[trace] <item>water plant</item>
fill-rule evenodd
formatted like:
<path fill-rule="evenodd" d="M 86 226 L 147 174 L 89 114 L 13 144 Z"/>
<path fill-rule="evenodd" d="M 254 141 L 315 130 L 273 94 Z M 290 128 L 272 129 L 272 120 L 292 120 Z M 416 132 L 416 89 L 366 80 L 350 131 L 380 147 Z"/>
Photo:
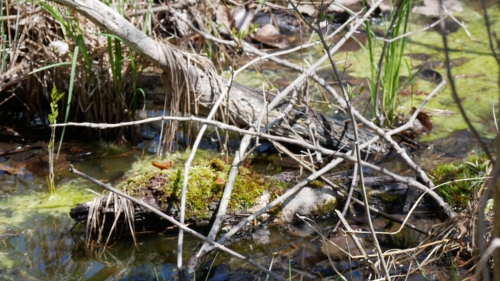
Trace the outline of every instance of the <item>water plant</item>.
<path fill-rule="evenodd" d="M 239 31 L 235 28 L 232 29 L 231 32 L 232 37 L 237 46 L 237 50 L 241 50 L 242 49 L 241 45 L 244 38 L 253 33 L 257 30 L 258 26 L 257 24 L 251 24 L 253 25 L 246 26 L 240 30 Z"/>
<path fill-rule="evenodd" d="M 395 117 L 397 101 L 397 92 L 399 87 L 401 67 L 403 62 L 403 57 L 407 40 L 407 37 L 398 38 L 401 34 L 405 34 L 409 28 L 409 24 L 411 5 L 411 0 L 402 0 L 396 9 L 391 9 L 390 16 L 391 21 L 390 25 L 383 30 L 385 39 L 380 56 L 377 63 L 375 54 L 376 46 L 375 33 L 369 20 L 366 21 L 367 39 L 370 62 L 370 75 L 368 87 L 370 92 L 370 99 L 372 107 L 372 117 L 376 118 L 381 126 L 384 123 L 392 123 Z M 411 81 L 412 77 L 408 64 L 406 62 Z"/>
<path fill-rule="evenodd" d="M 49 175 L 47 176 L 47 180 L 49 193 L 55 193 L 55 186 L 54 177 L 55 179 L 54 170 L 54 150 L 55 136 L 56 128 L 51 126 L 51 134 L 48 146 L 49 166 Z M 56 124 L 59 111 L 58 110 L 58 102 L 64 95 L 64 93 L 58 93 L 56 88 L 54 87 L 51 93 L 51 100 L 50 105 L 51 111 L 48 115 L 48 120 L 49 124 Z"/>

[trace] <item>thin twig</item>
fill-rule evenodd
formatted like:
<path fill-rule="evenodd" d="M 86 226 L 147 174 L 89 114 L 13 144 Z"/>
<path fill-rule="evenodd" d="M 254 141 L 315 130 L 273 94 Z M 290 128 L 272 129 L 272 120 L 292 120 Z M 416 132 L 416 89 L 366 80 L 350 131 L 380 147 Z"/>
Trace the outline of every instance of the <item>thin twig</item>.
<path fill-rule="evenodd" d="M 358 160 L 347 153 L 343 153 L 322 147 L 317 147 L 308 143 L 302 139 L 293 139 L 284 137 L 276 136 L 261 132 L 256 132 L 239 128 L 234 126 L 211 120 L 207 120 L 203 118 L 192 117 L 174 117 L 160 116 L 162 117 L 150 118 L 148 122 L 152 120 L 158 121 L 162 119 L 200 122 L 214 125 L 221 129 L 235 131 L 250 136 L 257 136 L 271 140 L 297 145 L 314 151 L 318 151 L 325 155 L 340 157 L 349 161 L 355 162 Z M 363 165 L 369 168 L 387 175 L 398 181 L 406 183 L 424 191 L 428 190 L 429 188 L 422 184 L 410 178 L 403 177 L 365 161 L 362 161 Z M 60 126 L 79 126 L 95 128 L 104 128 L 121 126 L 125 123 L 146 123 L 145 120 L 134 122 L 126 122 L 118 124 L 106 124 L 82 123 L 75 123 L 71 122 L 64 124 L 56 124 L 51 126 L 57 127 Z M 456 215 L 449 205 L 445 203 L 441 197 L 434 192 L 430 192 L 429 194 L 450 218 Z M 360 148 L 364 148 L 368 147 L 379 139 L 378 135 L 362 144 Z M 372 122 L 372 126 L 376 126 Z"/>
<path fill-rule="evenodd" d="M 488 148 L 479 134 L 475 128 L 472 124 L 465 111 L 460 100 L 454 81 L 451 71 L 451 61 L 449 55 L 449 51 L 448 42 L 446 34 L 446 29 L 444 20 L 441 24 L 443 47 L 445 55 L 445 63 L 447 71 L 446 72 L 448 80 L 450 86 L 453 99 L 459 110 L 467 126 L 476 140 L 477 141 L 489 160 L 494 164 L 494 160 Z M 443 4 L 443 0 L 439 0 L 440 12 L 440 17 L 442 18 L 444 17 Z"/>
<path fill-rule="evenodd" d="M 180 217 L 180 223 L 183 224 L 184 220 L 186 202 L 187 192 L 187 188 L 189 176 L 189 172 L 191 164 L 196 154 L 197 149 L 206 130 L 208 126 L 205 122 L 200 130 L 194 143 L 193 147 L 187 160 L 184 165 L 183 182 L 181 194 Z M 205 120 L 211 120 L 215 115 L 219 107 L 230 91 L 233 79 L 232 75 L 224 88 L 224 92 L 220 95 L 209 114 Z M 178 246 L 177 265 L 180 270 L 182 266 L 183 231 L 182 229 L 179 229 Z"/>
<path fill-rule="evenodd" d="M 407 220 L 402 220 L 398 218 L 388 214 L 374 207 L 369 206 L 370 210 L 376 214 L 387 219 L 398 223 L 411 229 L 423 234 L 427 235 L 427 232 L 422 230 L 418 228 L 412 224 L 408 223 Z M 311 168 L 307 165 L 303 164 L 301 160 L 296 157 L 287 149 L 283 146 L 277 142 L 271 141 L 274 146 L 279 150 L 285 153 L 310 172 L 312 173 L 317 172 Z M 339 187 L 329 179 L 323 175 L 319 178 L 330 186 L 333 187 Z M 357 204 L 364 207 L 364 202 L 356 198 L 351 196 L 351 200 L 352 200 Z M 339 188 L 336 190 L 343 196 L 348 196 L 344 191 Z M 341 164 L 340 163 L 342 159 L 337 159 L 337 164 Z M 354 164 L 357 165 L 357 163 Z M 351 192 L 351 190 L 348 191 Z"/>
<path fill-rule="evenodd" d="M 347 104 L 347 108 L 351 121 L 354 134 L 355 146 L 355 154 L 357 162 L 359 166 L 359 177 L 365 205 L 366 218 L 368 222 L 369 228 L 372 235 L 373 242 L 377 250 L 384 274 L 386 280 L 391 280 L 390 274 L 388 270 L 386 262 L 382 254 L 382 251 L 378 242 L 372 222 L 370 212 L 366 188 L 364 182 L 363 169 L 361 161 L 361 153 L 356 122 L 352 109 L 352 104 L 350 103 L 349 96 L 342 82 L 342 79 L 338 71 L 335 63 L 332 57 L 333 52 L 330 51 L 320 28 L 317 28 L 308 23 L 311 29 L 317 32 L 331 66 L 334 72 L 335 77 L 341 88 L 344 100 Z M 290 0 L 289 1 L 290 5 L 298 12 L 297 6 Z"/>
<path fill-rule="evenodd" d="M 375 36 L 376 39 L 385 42 L 390 43 L 403 38 L 408 37 L 417 33 L 419 33 L 430 29 L 442 22 L 445 19 L 439 19 L 433 23 L 424 27 L 424 28 L 415 31 L 411 31 L 393 38 L 389 39 L 382 37 Z"/>

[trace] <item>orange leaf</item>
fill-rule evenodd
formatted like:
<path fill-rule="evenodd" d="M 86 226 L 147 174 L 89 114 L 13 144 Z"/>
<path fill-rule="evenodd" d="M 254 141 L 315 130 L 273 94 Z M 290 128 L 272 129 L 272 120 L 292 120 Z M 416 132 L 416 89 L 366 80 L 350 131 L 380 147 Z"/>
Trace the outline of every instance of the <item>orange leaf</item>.
<path fill-rule="evenodd" d="M 164 163 L 161 163 L 156 161 L 152 161 L 151 163 L 153 166 L 158 168 L 162 170 L 168 169 L 174 165 L 174 162 L 172 161 L 168 161 Z"/>
<path fill-rule="evenodd" d="M 221 185 L 225 183 L 225 180 L 221 178 L 216 178 L 218 179 L 215 179 L 214 183 L 218 185 Z"/>

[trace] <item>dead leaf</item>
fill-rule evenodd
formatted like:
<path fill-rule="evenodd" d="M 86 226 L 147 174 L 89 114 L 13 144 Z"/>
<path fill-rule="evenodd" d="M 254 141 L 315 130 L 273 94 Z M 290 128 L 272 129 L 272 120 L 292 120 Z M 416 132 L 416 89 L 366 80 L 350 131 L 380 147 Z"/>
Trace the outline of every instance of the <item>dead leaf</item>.
<path fill-rule="evenodd" d="M 220 185 L 225 184 L 225 180 L 222 178 L 218 178 L 213 182 L 217 185 Z"/>
<path fill-rule="evenodd" d="M 421 111 L 417 115 L 417 119 L 413 122 L 412 129 L 415 133 L 419 135 L 424 134 L 429 134 L 432 130 L 432 122 L 430 118 L 426 113 Z M 416 108 L 414 106 L 411 111 L 410 114 L 411 115 L 415 112 Z"/>
<path fill-rule="evenodd" d="M 225 34 L 231 34 L 231 30 L 235 27 L 233 18 L 226 6 L 221 4 L 222 5 L 219 5 L 216 11 L 216 23 L 221 26 L 218 29 L 220 33 Z"/>
<path fill-rule="evenodd" d="M 275 48 L 285 48 L 289 47 L 290 43 L 290 42 L 287 37 L 284 36 L 279 33 L 279 31 L 274 25 L 270 24 L 266 24 L 261 28 L 253 35 L 253 39 L 259 42 Z"/>
<path fill-rule="evenodd" d="M 162 170 L 168 169 L 174 165 L 174 163 L 173 161 L 169 161 L 162 163 L 161 163 L 157 161 L 152 161 L 152 163 L 151 163 L 153 166 L 158 168 Z"/>

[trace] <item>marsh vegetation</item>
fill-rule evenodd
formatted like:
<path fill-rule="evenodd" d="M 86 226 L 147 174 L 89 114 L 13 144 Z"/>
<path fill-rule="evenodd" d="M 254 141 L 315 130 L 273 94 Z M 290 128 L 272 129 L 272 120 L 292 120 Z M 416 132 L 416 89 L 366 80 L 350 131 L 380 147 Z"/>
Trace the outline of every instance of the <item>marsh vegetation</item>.
<path fill-rule="evenodd" d="M 5 245 L 18 244 L 30 234 L 10 232 L 22 219 L 22 207 L 31 210 L 36 224 L 48 223 L 37 216 L 41 210 L 64 212 L 62 229 L 50 229 L 47 237 L 62 237 L 57 247 L 75 245 L 70 258 L 62 258 L 50 266 L 36 266 L 37 272 L 15 273 L 16 261 L 0 263 L 8 269 L 0 275 L 13 279 L 25 275 L 38 277 L 49 268 L 51 281 L 97 269 L 89 262 L 74 266 L 86 254 L 98 267 L 111 264 L 120 269 L 105 278 L 134 278 L 135 255 L 144 244 L 160 245 L 148 247 L 153 257 L 163 256 L 167 263 L 150 263 L 140 273 L 154 279 L 214 277 L 219 273 L 227 278 L 317 279 L 327 277 L 342 279 L 396 280 L 447 271 L 457 279 L 482 280 L 500 276 L 498 251 L 493 251 L 500 233 L 499 205 L 500 192 L 493 188 L 500 174 L 491 139 L 497 136 L 499 44 L 491 31 L 500 29 L 498 22 L 489 22 L 488 13 L 498 14 L 498 3 L 482 0 L 483 8 L 453 0 L 439 1 L 352 1 L 317 2 L 277 1 L 240 2 L 228 1 L 152 1 L 146 2 L 57 0 L 32 2 L 6 1 L 1 2 L 0 109 L 2 136 L 6 141 L 0 153 L 2 190 L 7 202 L 0 232 Z M 466 129 L 470 132 L 469 142 L 465 144 L 467 159 L 446 152 L 448 147 L 458 147 L 457 143 L 445 143 L 440 137 Z M 9 189 L 35 172 L 44 179 L 34 191 L 27 187 L 21 195 Z M 123 237 L 133 237 L 126 262 L 118 261 L 111 251 L 128 247 Z M 71 216 L 81 225 L 69 232 L 68 209 L 78 203 L 84 212 Z M 98 151 L 72 145 L 80 140 L 103 140 Z M 303 238 L 290 248 L 282 244 L 288 232 Z M 94 183 L 90 196 L 75 174 Z M 224 262 L 236 258 L 227 269 L 216 257 L 224 252 Z M 22 252 L 15 245 L 3 255 Z M 147 231 L 164 238 L 148 240 Z M 421 211 L 435 214 L 420 220 Z M 268 175 L 255 173 L 260 164 Z M 470 84 L 474 78 L 477 83 L 472 94 Z M 64 233 L 76 236 L 70 243 Z M 144 116 L 153 108 L 155 116 Z M 199 151 L 209 148 L 210 156 Z M 91 162 L 99 157 L 106 162 Z"/>

